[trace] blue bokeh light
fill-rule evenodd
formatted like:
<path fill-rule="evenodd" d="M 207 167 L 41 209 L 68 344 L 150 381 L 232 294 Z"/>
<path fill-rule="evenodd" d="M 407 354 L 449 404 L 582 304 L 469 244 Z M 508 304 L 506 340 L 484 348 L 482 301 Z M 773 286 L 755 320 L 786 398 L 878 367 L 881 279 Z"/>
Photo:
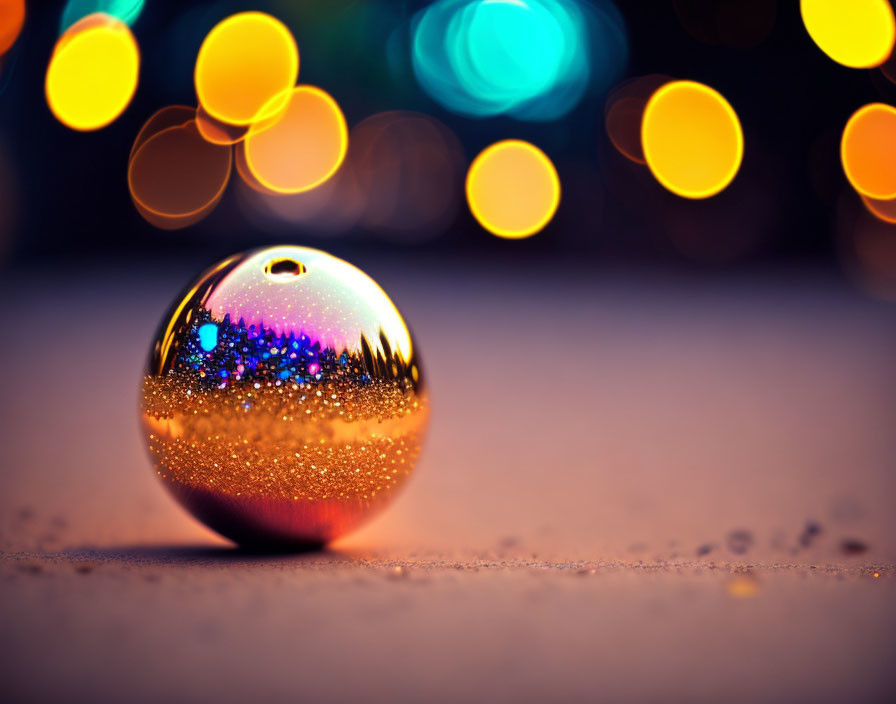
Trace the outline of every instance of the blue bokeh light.
<path fill-rule="evenodd" d="M 143 9 L 145 0 L 69 0 L 63 11 L 60 26 L 60 32 L 64 32 L 70 27 L 81 19 L 93 13 L 102 13 L 116 18 L 130 26 L 136 21 Z"/>
<path fill-rule="evenodd" d="M 576 105 L 588 87 L 603 92 L 621 74 L 627 61 L 628 49 L 622 18 L 612 4 L 599 0 L 586 6 L 577 0 L 438 0 L 415 16 L 412 31 L 412 62 L 418 82 L 431 97 L 448 109 L 467 116 L 482 117 L 505 114 L 524 120 L 549 120 L 561 117 Z"/>

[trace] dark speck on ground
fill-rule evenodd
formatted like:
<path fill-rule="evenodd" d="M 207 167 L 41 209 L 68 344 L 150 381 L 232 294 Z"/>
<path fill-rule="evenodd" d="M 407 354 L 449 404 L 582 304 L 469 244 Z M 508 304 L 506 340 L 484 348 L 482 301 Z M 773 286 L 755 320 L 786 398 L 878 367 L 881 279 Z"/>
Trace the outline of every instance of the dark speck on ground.
<path fill-rule="evenodd" d="M 851 555 L 857 555 L 865 553 L 868 549 L 868 545 L 863 541 L 856 539 L 844 539 L 841 543 L 841 550 L 844 554 Z"/>
<path fill-rule="evenodd" d="M 744 554 L 753 546 L 753 536 L 750 531 L 742 529 L 729 531 L 727 538 L 727 547 L 730 552 L 736 554 Z"/>
<path fill-rule="evenodd" d="M 817 522 L 810 520 L 806 524 L 802 532 L 799 537 L 799 542 L 802 547 L 807 548 L 811 545 L 814 539 L 822 533 L 821 525 Z"/>

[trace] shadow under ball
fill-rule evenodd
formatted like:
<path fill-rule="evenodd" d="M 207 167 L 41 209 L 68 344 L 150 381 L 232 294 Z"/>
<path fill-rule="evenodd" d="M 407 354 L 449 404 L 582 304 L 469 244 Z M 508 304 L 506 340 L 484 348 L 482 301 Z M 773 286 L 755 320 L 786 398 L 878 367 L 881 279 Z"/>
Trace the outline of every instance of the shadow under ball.
<path fill-rule="evenodd" d="M 154 342 L 142 384 L 140 418 L 153 466 L 166 487 L 198 520 L 241 545 L 266 549 L 314 547 L 350 532 L 385 506 L 410 475 L 419 455 L 430 412 L 417 352 L 409 331 L 396 307 L 376 282 L 354 266 L 321 251 L 297 246 L 280 246 L 235 255 L 206 270 L 171 307 Z"/>

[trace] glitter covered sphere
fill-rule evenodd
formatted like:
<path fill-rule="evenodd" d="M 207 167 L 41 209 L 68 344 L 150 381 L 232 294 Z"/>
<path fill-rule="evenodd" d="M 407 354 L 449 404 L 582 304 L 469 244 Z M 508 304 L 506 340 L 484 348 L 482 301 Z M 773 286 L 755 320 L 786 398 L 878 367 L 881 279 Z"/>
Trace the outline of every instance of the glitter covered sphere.
<path fill-rule="evenodd" d="M 236 255 L 205 271 L 173 305 L 154 343 L 142 387 L 141 420 L 154 468 L 173 495 L 203 523 L 240 544 L 267 547 L 317 546 L 352 530 L 388 503 L 410 474 L 416 462 L 428 420 L 428 406 L 415 345 L 398 310 L 377 283 L 353 265 L 318 250 L 283 245 Z"/>

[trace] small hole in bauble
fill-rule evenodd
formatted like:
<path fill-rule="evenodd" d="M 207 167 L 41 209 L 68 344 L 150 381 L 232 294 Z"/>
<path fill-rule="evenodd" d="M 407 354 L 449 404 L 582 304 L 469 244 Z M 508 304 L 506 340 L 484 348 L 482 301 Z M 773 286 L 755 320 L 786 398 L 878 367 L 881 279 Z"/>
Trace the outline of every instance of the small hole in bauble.
<path fill-rule="evenodd" d="M 265 275 L 274 282 L 285 282 L 293 280 L 306 273 L 308 269 L 300 262 L 290 258 L 280 258 L 269 261 L 265 267 Z"/>

